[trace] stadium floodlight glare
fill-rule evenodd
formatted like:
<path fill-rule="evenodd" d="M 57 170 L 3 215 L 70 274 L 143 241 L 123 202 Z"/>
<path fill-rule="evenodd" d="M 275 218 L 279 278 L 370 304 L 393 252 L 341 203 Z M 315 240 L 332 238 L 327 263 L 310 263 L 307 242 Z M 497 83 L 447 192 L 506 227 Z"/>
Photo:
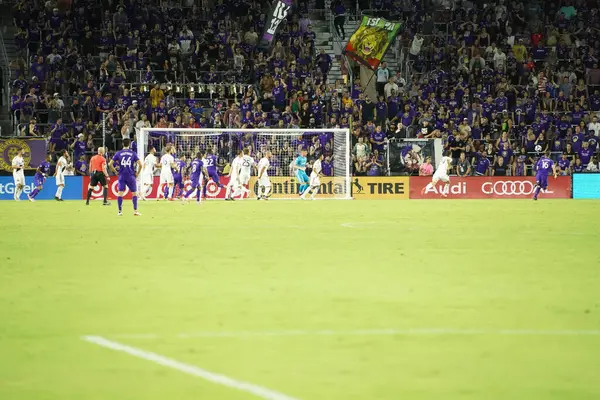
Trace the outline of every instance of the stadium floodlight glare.
<path fill-rule="evenodd" d="M 194 157 L 196 153 L 210 150 L 218 157 L 222 175 L 227 175 L 227 169 L 238 151 L 248 147 L 252 148 L 251 153 L 257 163 L 269 151 L 272 155 L 268 173 L 272 186 L 270 199 L 299 199 L 299 185 L 293 165 L 302 148 L 308 151 L 309 174 L 312 160 L 321 153 L 325 154 L 323 173 L 318 199 L 351 199 L 350 165 L 350 129 L 268 129 L 168 128 L 141 128 L 137 134 L 138 152 L 140 159 L 144 160 L 150 145 L 155 148 L 159 157 L 164 147 L 169 143 L 175 145 L 175 156 L 184 155 L 189 159 Z M 207 199 L 221 198 L 220 193 L 226 188 L 219 188 L 212 180 L 207 183 Z M 256 197 L 258 186 L 255 170 L 249 183 L 250 197 Z"/>

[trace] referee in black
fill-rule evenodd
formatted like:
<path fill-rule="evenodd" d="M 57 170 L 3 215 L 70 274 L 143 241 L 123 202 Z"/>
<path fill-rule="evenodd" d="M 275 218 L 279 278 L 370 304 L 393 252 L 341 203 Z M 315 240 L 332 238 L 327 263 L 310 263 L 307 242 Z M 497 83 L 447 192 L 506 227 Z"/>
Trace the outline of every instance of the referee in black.
<path fill-rule="evenodd" d="M 105 151 L 103 147 L 99 147 L 97 151 L 97 155 L 93 156 L 90 161 L 90 170 L 92 173 L 89 186 L 88 187 L 86 205 L 88 205 L 91 197 L 92 191 L 98 184 L 102 185 L 103 189 L 103 194 L 104 198 L 103 205 L 111 205 L 107 200 L 108 194 L 108 183 L 109 177 L 107 169 L 107 163 L 105 157 L 104 158 Z"/>

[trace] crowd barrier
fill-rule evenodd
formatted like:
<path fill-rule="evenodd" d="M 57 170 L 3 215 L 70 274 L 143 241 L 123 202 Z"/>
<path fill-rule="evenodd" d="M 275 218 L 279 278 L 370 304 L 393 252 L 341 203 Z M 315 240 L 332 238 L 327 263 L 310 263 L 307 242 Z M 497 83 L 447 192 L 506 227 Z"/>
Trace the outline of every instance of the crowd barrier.
<path fill-rule="evenodd" d="M 352 177 L 350 183 L 353 198 L 358 200 L 365 199 L 444 199 L 441 195 L 445 185 L 441 181 L 432 189 L 426 189 L 431 177 Z M 447 199 L 530 199 L 533 193 L 535 181 L 535 177 L 469 177 L 465 178 L 452 177 Z M 556 179 L 550 177 L 548 190 L 543 194 L 543 198 L 564 199 L 572 198 L 579 199 L 600 199 L 600 174 L 576 174 L 572 177 L 562 175 Z M 86 198 L 90 177 L 68 176 L 62 196 L 64 200 L 82 200 Z M 287 177 L 271 177 L 272 187 L 272 198 L 292 198 L 298 195 L 298 184 L 295 178 Z M 346 193 L 345 178 L 322 177 L 319 198 L 331 198 Z M 0 200 L 13 200 L 15 187 L 12 176 L 0 176 Z M 43 188 L 36 200 L 52 200 L 57 189 L 54 177 L 48 177 Z M 207 189 L 208 198 L 221 199 L 225 198 L 225 188 L 220 188 L 210 180 Z M 161 198 L 164 186 L 159 185 L 159 177 L 155 177 L 151 192 L 145 194 L 149 198 Z M 117 199 L 118 185 L 116 177 L 110 177 L 108 198 L 112 200 Z M 33 176 L 26 176 L 26 183 L 22 200 L 26 200 L 26 195 L 34 189 Z M 103 197 L 102 188 L 98 186 L 92 193 L 92 199 L 99 199 Z M 257 194 L 258 186 L 256 177 L 252 177 L 249 184 L 252 191 Z M 227 185 L 229 178 L 224 176 L 220 178 L 222 185 Z M 132 194 L 126 189 L 124 197 L 130 199 Z M 188 191 L 190 182 L 186 181 L 183 189 Z"/>
<path fill-rule="evenodd" d="M 577 173 L 572 176 L 573 182 L 573 199 L 600 199 L 600 173 Z"/>

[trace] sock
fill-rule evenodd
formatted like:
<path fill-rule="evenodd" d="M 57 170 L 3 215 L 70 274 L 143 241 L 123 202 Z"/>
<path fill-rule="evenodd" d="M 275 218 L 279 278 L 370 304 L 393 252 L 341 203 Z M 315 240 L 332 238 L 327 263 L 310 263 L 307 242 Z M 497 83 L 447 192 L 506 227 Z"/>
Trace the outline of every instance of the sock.
<path fill-rule="evenodd" d="M 536 186 L 535 188 L 534 197 L 537 197 L 539 195 L 541 188 L 540 186 Z"/>
<path fill-rule="evenodd" d="M 163 189 L 163 196 L 164 198 L 168 198 L 169 186 L 167 185 L 165 185 Z"/>
<path fill-rule="evenodd" d="M 186 192 L 188 193 L 185 193 L 184 197 L 187 198 L 195 191 L 193 190 L 197 190 L 195 188 L 191 188 L 191 189 Z"/>
<path fill-rule="evenodd" d="M 447 183 L 444 186 L 443 191 L 444 192 L 442 193 L 449 194 L 449 189 L 450 185 L 451 184 Z"/>
<path fill-rule="evenodd" d="M 264 190 L 263 197 L 269 197 L 270 189 L 271 191 L 271 186 L 265 186 Z"/>
<path fill-rule="evenodd" d="M 15 195 L 15 199 L 16 197 L 17 199 L 20 198 L 21 194 L 23 190 L 22 188 L 18 188 L 20 189 L 16 189 Z"/>
<path fill-rule="evenodd" d="M 173 196 L 174 188 L 173 186 L 169 186 L 168 193 L 168 197 L 166 198 L 171 198 Z"/>
<path fill-rule="evenodd" d="M 207 186 L 205 185 L 202 189 L 202 196 L 205 197 L 206 197 Z"/>
<path fill-rule="evenodd" d="M 426 191 L 434 188 L 434 186 L 431 182 L 429 183 L 428 183 L 425 190 L 426 190 Z"/>
<path fill-rule="evenodd" d="M 201 202 L 202 196 L 201 197 L 202 192 L 199 187 L 197 190 L 197 192 L 196 196 L 197 202 Z"/>
<path fill-rule="evenodd" d="M 250 190 L 244 186 L 241 187 L 242 192 L 248 196 L 249 198 L 250 196 Z"/>
<path fill-rule="evenodd" d="M 103 190 L 103 199 L 104 203 L 107 203 L 108 202 L 107 197 L 108 199 L 108 189 L 105 187 Z"/>
<path fill-rule="evenodd" d="M 31 198 L 35 198 L 39 192 L 40 191 L 36 188 L 35 188 L 30 195 Z"/>
<path fill-rule="evenodd" d="M 316 195 L 319 191 L 320 187 L 316 186 L 317 187 L 313 187 L 312 194 L 311 193 L 311 198 L 314 199 Z"/>
<path fill-rule="evenodd" d="M 56 195 L 54 195 L 60 199 L 62 198 L 62 194 L 64 187 L 62 186 L 60 186 L 57 188 Z"/>
<path fill-rule="evenodd" d="M 92 191 L 92 189 L 90 188 L 88 188 L 87 197 L 87 201 L 88 203 L 91 197 Z"/>
<path fill-rule="evenodd" d="M 134 195 L 132 198 L 133 207 L 134 211 L 137 211 L 138 202 L 138 198 L 137 195 Z"/>
<path fill-rule="evenodd" d="M 120 213 L 122 210 L 123 197 L 122 196 L 118 196 L 117 201 L 118 205 L 118 209 Z"/>
<path fill-rule="evenodd" d="M 226 190 L 226 194 L 225 198 L 228 199 L 226 198 L 230 198 L 231 188 L 232 187 L 228 185 Z"/>
<path fill-rule="evenodd" d="M 236 197 L 240 195 L 241 193 L 241 188 L 239 187 L 237 187 L 233 193 L 231 197 Z"/>

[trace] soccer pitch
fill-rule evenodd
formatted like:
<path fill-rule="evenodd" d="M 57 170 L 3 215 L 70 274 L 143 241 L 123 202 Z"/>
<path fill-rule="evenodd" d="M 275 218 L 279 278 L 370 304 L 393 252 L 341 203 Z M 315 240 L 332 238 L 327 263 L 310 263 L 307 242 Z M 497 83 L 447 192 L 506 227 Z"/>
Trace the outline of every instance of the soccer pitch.
<path fill-rule="evenodd" d="M 131 201 L 124 202 L 124 216 L 116 217 L 116 206 L 104 207 L 97 201 L 87 208 L 83 202 L 1 202 L 0 217 L 3 228 L 0 244 L 0 398 L 9 400 L 250 399 L 289 400 L 414 399 L 600 399 L 599 361 L 600 357 L 600 201 L 541 200 L 537 202 L 516 200 L 400 201 L 269 201 L 208 202 L 202 205 L 159 202 L 140 202 L 141 217 L 132 217 Z"/>

